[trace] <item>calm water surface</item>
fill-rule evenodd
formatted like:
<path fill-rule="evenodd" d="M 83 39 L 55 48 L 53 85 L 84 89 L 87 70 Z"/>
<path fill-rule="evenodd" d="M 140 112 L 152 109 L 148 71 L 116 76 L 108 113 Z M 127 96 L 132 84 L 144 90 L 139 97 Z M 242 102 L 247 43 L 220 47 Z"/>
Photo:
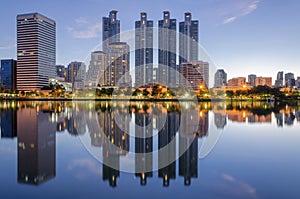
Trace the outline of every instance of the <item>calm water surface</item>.
<path fill-rule="evenodd" d="M 277 198 L 300 199 L 300 105 L 278 105 L 263 103 L 201 103 L 197 104 L 187 103 L 96 102 L 15 102 L 1 101 L 0 105 L 1 127 L 0 152 L 0 184 L 1 198 L 152 198 L 187 198 L 191 197 L 204 198 Z"/>

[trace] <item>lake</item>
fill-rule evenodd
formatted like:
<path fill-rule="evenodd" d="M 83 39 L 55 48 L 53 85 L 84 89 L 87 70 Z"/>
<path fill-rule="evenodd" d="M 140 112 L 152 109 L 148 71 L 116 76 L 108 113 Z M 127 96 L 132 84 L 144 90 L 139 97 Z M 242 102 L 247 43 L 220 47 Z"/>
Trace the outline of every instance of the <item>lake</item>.
<path fill-rule="evenodd" d="M 208 198 L 213 199 L 234 198 L 277 198 L 300 199 L 300 104 L 274 104 L 259 102 L 204 102 L 200 103 L 188 102 L 137 102 L 105 101 L 101 102 L 89 101 L 82 102 L 74 101 L 0 101 L 1 131 L 0 148 L 1 198 L 133 198 Z"/>

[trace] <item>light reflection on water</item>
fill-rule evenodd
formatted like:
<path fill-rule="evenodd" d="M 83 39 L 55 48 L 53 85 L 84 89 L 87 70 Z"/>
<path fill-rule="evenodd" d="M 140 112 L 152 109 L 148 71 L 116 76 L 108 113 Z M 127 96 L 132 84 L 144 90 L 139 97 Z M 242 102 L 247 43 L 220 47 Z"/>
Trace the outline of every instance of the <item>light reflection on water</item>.
<path fill-rule="evenodd" d="M 180 103 L 102 102 L 6 102 L 0 102 L 1 118 L 1 136 L 0 145 L 1 173 L 5 176 L 1 180 L 1 191 L 6 197 L 26 194 L 34 198 L 41 191 L 51 192 L 46 197 L 52 198 L 60 193 L 56 190 L 60 190 L 66 195 L 81 199 L 84 193 L 91 194 L 91 198 L 97 198 L 102 195 L 116 197 L 126 194 L 136 198 L 145 187 L 149 193 L 145 198 L 159 196 L 159 192 L 166 197 L 180 197 L 175 193 L 184 193 L 192 196 L 204 194 L 209 198 L 264 198 L 284 196 L 290 198 L 298 198 L 299 192 L 296 185 L 300 183 L 299 160 L 295 158 L 299 151 L 300 136 L 299 135 L 300 107 L 296 105 L 274 105 L 261 102 L 257 103 L 238 102 L 234 103 L 200 103 L 196 105 L 186 103 L 184 107 Z M 210 154 L 202 160 L 199 155 L 203 143 L 215 132 L 219 133 L 219 140 Z M 101 189 L 105 184 L 116 189 Z M 38 190 L 27 185 L 40 185 Z M 181 108 L 186 108 L 189 112 L 183 112 Z M 166 151 L 160 150 L 167 145 Z M 128 193 L 128 189 L 132 189 L 132 193 Z M 82 188 L 73 190 L 77 186 Z M 161 190 L 164 186 L 169 188 Z"/>

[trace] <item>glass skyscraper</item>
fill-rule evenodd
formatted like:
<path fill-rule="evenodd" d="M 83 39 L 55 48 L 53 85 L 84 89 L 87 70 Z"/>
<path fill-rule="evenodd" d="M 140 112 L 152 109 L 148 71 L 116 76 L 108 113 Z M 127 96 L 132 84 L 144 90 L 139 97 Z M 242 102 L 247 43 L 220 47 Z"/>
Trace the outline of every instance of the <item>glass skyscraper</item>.
<path fill-rule="evenodd" d="M 117 20 L 117 12 L 116 10 L 112 10 L 109 14 L 109 17 L 103 17 L 102 20 L 102 42 L 103 51 L 106 53 L 109 44 L 117 42 L 120 42 L 120 20 Z"/>
<path fill-rule="evenodd" d="M 8 60 L 1 60 L 1 66 L 0 87 L 7 89 L 14 90 L 16 89 L 16 64 L 17 64 L 16 60 L 10 59 L 6 59 Z"/>
<path fill-rule="evenodd" d="M 192 20 L 192 16 L 191 13 L 187 12 L 186 14 L 185 12 L 185 19 L 184 21 L 179 23 L 179 30 L 180 34 L 179 39 L 179 65 L 184 62 L 195 61 L 199 60 L 198 59 L 198 55 L 199 27 L 199 21 L 197 20 Z"/>
<path fill-rule="evenodd" d="M 147 20 L 147 14 L 143 12 L 142 11 L 140 21 L 136 21 L 135 24 L 135 84 L 136 86 L 140 86 L 153 82 L 153 21 Z"/>
<path fill-rule="evenodd" d="M 170 12 L 164 10 L 163 15 L 163 20 L 159 20 L 158 22 L 159 26 L 158 35 L 158 42 L 159 51 L 158 49 L 159 77 L 159 83 L 166 85 L 170 87 L 176 86 L 176 31 L 176 19 L 170 19 Z"/>
<path fill-rule="evenodd" d="M 56 66 L 56 22 L 38 13 L 31 13 L 29 14 L 23 14 L 17 16 L 17 85 L 17 90 L 28 90 L 39 89 L 43 87 L 43 86 L 47 86 L 49 82 L 49 78 L 55 78 Z"/>

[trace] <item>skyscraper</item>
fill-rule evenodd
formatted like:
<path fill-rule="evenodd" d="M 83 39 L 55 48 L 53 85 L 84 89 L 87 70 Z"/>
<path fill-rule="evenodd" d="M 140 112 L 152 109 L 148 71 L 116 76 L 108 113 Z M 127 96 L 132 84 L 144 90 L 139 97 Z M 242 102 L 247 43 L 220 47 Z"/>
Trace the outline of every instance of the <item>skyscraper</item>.
<path fill-rule="evenodd" d="M 87 83 L 89 87 L 92 86 L 97 86 L 98 84 L 103 85 L 104 85 L 105 81 L 105 76 L 106 58 L 106 54 L 102 51 L 96 51 L 91 53 L 91 58 L 89 68 L 87 74 Z"/>
<path fill-rule="evenodd" d="M 283 71 L 281 71 L 277 73 L 277 79 L 275 81 L 275 87 L 278 88 L 282 88 L 284 86 L 283 82 L 284 78 L 284 74 Z"/>
<path fill-rule="evenodd" d="M 183 63 L 184 62 L 194 61 L 198 60 L 198 51 L 199 31 L 199 21 L 197 20 L 192 20 L 192 14 L 188 12 L 184 14 L 185 18 L 184 21 L 179 23 L 179 33 L 180 31 L 179 40 L 179 64 Z"/>
<path fill-rule="evenodd" d="M 106 54 L 108 46 L 111 43 L 120 42 L 120 20 L 117 20 L 117 12 L 119 11 L 113 10 L 109 13 L 109 17 L 103 17 L 102 20 L 102 43 L 103 50 Z"/>
<path fill-rule="evenodd" d="M 250 75 L 248 75 L 248 82 L 250 86 L 256 86 L 256 75 L 252 74 Z"/>
<path fill-rule="evenodd" d="M 222 69 L 218 69 L 216 73 L 215 72 L 214 87 L 217 88 L 221 88 L 222 86 L 226 86 L 227 84 L 227 73 Z"/>
<path fill-rule="evenodd" d="M 108 67 L 106 68 L 105 75 L 105 83 L 106 85 L 115 86 L 126 87 L 131 86 L 131 77 L 129 73 L 130 71 L 130 53 L 129 46 L 127 43 L 123 42 L 115 42 L 117 43 L 112 43 L 108 46 L 107 53 Z"/>
<path fill-rule="evenodd" d="M 142 11 L 140 21 L 136 21 L 135 24 L 135 84 L 136 86 L 140 86 L 153 82 L 153 21 L 147 20 L 147 14 L 143 12 Z"/>
<path fill-rule="evenodd" d="M 295 86 L 295 77 L 293 73 L 286 73 L 285 76 L 285 85 L 287 88 L 291 88 Z"/>
<path fill-rule="evenodd" d="M 49 78 L 55 78 L 56 47 L 56 22 L 38 13 L 32 13 L 30 14 L 23 14 L 17 16 L 17 85 L 17 90 L 28 90 L 39 89 L 43 87 L 43 86 L 47 86 L 49 82 Z"/>
<path fill-rule="evenodd" d="M 1 74 L 0 78 L 1 82 L 0 83 L 0 87 L 3 88 L 13 90 L 17 89 L 16 88 L 16 64 L 17 64 L 16 60 L 11 59 L 7 59 L 5 60 L 1 60 L 1 69 L 0 74 Z"/>
<path fill-rule="evenodd" d="M 176 83 L 176 19 L 170 19 L 170 12 L 164 10 L 163 15 L 163 20 L 159 20 L 158 24 L 159 24 L 158 46 L 159 48 L 158 52 L 159 74 L 159 83 L 174 87 Z"/>

